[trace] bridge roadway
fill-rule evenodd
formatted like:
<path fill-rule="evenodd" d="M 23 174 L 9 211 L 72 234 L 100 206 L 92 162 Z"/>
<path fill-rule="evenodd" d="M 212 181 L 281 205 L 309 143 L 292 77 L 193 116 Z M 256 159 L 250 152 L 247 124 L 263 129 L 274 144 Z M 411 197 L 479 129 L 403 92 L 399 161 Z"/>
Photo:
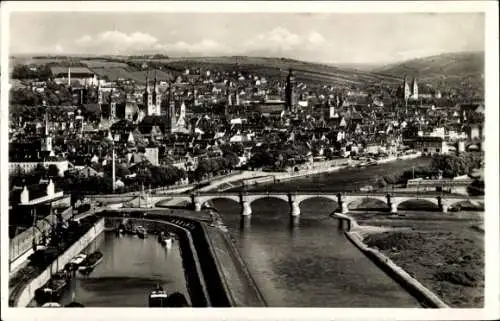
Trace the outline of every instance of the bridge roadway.
<path fill-rule="evenodd" d="M 304 191 L 274 192 L 236 191 L 229 192 L 204 192 L 196 191 L 190 194 L 148 194 L 139 196 L 143 201 L 144 207 L 156 207 L 161 203 L 168 200 L 178 203 L 185 202 L 192 205 L 196 211 L 200 211 L 209 201 L 216 199 L 229 199 L 241 204 L 241 215 L 244 217 L 250 217 L 252 213 L 251 203 L 259 199 L 266 198 L 273 198 L 280 199 L 288 203 L 290 207 L 290 215 L 297 218 L 301 215 L 300 205 L 303 201 L 314 198 L 324 198 L 329 199 L 337 203 L 341 213 L 346 213 L 355 208 L 355 203 L 367 199 L 373 199 L 378 200 L 386 204 L 388 209 L 392 213 L 397 213 L 400 205 L 405 202 L 415 200 L 424 200 L 435 205 L 445 214 L 452 205 L 469 201 L 474 205 L 478 205 L 484 202 L 484 197 L 480 196 L 476 197 L 466 195 L 434 192 L 423 192 L 419 193 L 413 192 L 348 192 L 340 193 L 317 191 L 318 192 Z M 134 199 L 129 197 L 128 201 L 124 200 L 124 207 L 138 207 L 129 205 Z M 106 199 L 106 197 L 93 197 L 96 199 Z M 114 199 L 118 198 L 115 194 Z"/>

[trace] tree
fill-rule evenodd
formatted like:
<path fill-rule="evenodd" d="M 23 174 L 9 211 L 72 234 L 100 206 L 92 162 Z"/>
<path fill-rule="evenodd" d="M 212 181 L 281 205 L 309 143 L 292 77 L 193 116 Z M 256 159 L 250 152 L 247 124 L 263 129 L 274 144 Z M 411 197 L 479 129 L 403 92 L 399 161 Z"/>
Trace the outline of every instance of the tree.
<path fill-rule="evenodd" d="M 324 151 L 324 155 L 326 158 L 327 159 L 331 159 L 335 156 L 334 155 L 331 149 L 329 148 L 325 148 Z"/>
<path fill-rule="evenodd" d="M 59 175 L 59 169 L 56 165 L 52 164 L 50 164 L 47 171 L 47 176 L 52 178 L 60 176 Z"/>
<path fill-rule="evenodd" d="M 226 161 L 226 168 L 231 169 L 232 169 L 237 166 L 239 162 L 239 158 L 236 153 L 232 152 L 233 151 L 229 151 L 223 156 Z"/>
<path fill-rule="evenodd" d="M 468 174 L 471 170 L 475 168 L 480 167 L 481 160 L 479 157 L 469 154 L 463 154 L 459 156 L 453 155 L 435 155 L 431 162 L 431 167 L 435 172 L 440 171 L 443 173 L 443 177 L 447 177 L 449 178 L 462 175 Z"/>
<path fill-rule="evenodd" d="M 272 154 L 268 151 L 263 150 L 259 150 L 252 156 L 248 163 L 250 167 L 255 168 L 265 167 L 269 166 L 273 166 L 275 160 Z"/>

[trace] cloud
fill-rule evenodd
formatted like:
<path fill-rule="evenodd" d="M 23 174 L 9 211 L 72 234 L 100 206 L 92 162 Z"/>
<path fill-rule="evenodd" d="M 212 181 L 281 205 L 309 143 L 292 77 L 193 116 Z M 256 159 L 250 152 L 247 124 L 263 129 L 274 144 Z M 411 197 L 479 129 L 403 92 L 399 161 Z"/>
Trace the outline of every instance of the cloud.
<path fill-rule="evenodd" d="M 326 41 L 323 36 L 319 33 L 315 31 L 313 31 L 309 34 L 308 39 L 308 40 L 311 44 L 316 45 L 321 45 L 325 43 L 326 43 Z"/>
<path fill-rule="evenodd" d="M 158 45 L 156 48 L 167 52 L 178 53 L 203 54 L 221 54 L 233 51 L 229 46 L 220 43 L 213 40 L 208 39 L 204 39 L 199 42 L 193 43 L 189 43 L 182 41 L 170 44 Z"/>
<path fill-rule="evenodd" d="M 146 33 L 136 32 L 128 34 L 117 31 L 106 31 L 94 36 L 86 35 L 75 41 L 76 48 L 86 52 L 97 53 L 100 51 L 106 51 L 110 53 L 123 53 L 133 51 L 153 50 L 159 48 L 158 40 L 154 37 Z"/>
<path fill-rule="evenodd" d="M 319 32 L 313 31 L 308 33 L 300 34 L 294 33 L 283 27 L 277 27 L 266 32 L 260 33 L 244 41 L 231 44 L 226 44 L 210 39 L 206 38 L 196 42 L 179 41 L 167 43 L 162 43 L 155 37 L 150 34 L 141 32 L 125 33 L 116 30 L 110 31 L 105 31 L 95 35 L 85 35 L 73 42 L 72 46 L 65 46 L 66 51 L 72 51 L 76 53 L 99 54 L 125 54 L 148 53 L 163 53 L 169 55 L 199 55 L 203 56 L 214 55 L 259 53 L 260 54 L 273 54 L 290 55 L 297 51 L 314 50 L 316 46 L 323 46 L 327 43 L 325 39 Z"/>
<path fill-rule="evenodd" d="M 60 44 L 56 44 L 55 49 L 56 52 L 60 54 L 60 53 L 64 53 L 64 47 Z"/>
<path fill-rule="evenodd" d="M 137 32 L 128 34 L 118 31 L 105 31 L 93 36 L 85 35 L 78 39 L 74 43 L 75 47 L 75 51 L 82 52 L 99 54 L 100 53 L 121 54 L 162 52 L 167 54 L 172 53 L 222 53 L 231 49 L 227 46 L 219 43 L 213 40 L 208 39 L 204 39 L 198 42 L 192 43 L 181 41 L 170 43 L 162 43 L 155 37 L 147 33 Z"/>
<path fill-rule="evenodd" d="M 302 35 L 294 33 L 282 27 L 278 27 L 272 30 L 257 35 L 251 38 L 247 41 L 243 43 L 243 51 L 256 52 L 266 52 L 286 54 L 287 53 L 292 53 L 297 50 L 307 50 L 314 49 L 315 46 L 326 44 L 326 41 L 322 35 L 316 31 L 312 31 L 307 35 Z"/>

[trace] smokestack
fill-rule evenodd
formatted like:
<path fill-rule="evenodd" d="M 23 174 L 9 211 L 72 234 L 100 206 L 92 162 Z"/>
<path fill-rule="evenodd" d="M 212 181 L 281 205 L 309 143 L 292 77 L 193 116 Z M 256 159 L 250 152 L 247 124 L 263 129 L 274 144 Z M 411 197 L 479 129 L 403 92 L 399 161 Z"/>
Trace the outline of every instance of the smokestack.
<path fill-rule="evenodd" d="M 71 85 L 71 70 L 69 66 L 68 68 L 68 87 L 72 86 Z"/>

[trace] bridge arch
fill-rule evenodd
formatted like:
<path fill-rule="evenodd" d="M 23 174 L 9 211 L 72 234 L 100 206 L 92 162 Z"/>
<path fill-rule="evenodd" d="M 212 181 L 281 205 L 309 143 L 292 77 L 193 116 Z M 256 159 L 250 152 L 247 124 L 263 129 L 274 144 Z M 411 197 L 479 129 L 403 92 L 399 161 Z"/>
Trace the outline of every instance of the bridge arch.
<path fill-rule="evenodd" d="M 408 198 L 396 199 L 392 200 L 393 204 L 396 204 L 397 209 L 404 210 L 408 210 L 431 209 L 438 209 L 441 207 L 437 198 Z"/>
<path fill-rule="evenodd" d="M 363 196 L 355 197 L 351 196 L 351 197 L 346 198 L 345 202 L 346 202 L 348 208 L 351 209 L 372 209 L 372 207 L 377 209 L 386 209 L 388 206 L 387 196 Z M 368 203 L 366 202 L 371 202 L 368 204 L 373 204 L 373 206 L 368 208 L 360 206 L 364 203 Z M 379 205 L 380 206 L 375 206 L 375 205 Z"/>
<path fill-rule="evenodd" d="M 314 199 L 325 199 L 330 200 L 336 203 L 337 204 L 338 203 L 338 199 L 337 195 L 331 194 L 333 195 L 318 195 L 312 194 L 310 195 L 297 195 L 295 199 L 299 204 L 299 206 L 302 202 Z"/>
<path fill-rule="evenodd" d="M 479 202 L 475 200 L 463 199 L 452 199 L 448 200 L 445 200 L 443 203 L 449 207 L 457 208 L 459 209 L 464 207 L 469 208 L 478 208 L 478 211 L 480 208 L 484 208 L 484 203 Z"/>
<path fill-rule="evenodd" d="M 243 200 L 246 205 L 250 207 L 251 211 L 254 215 L 260 212 L 264 212 L 267 218 L 277 217 L 281 217 L 290 213 L 290 205 L 289 196 L 285 194 L 281 195 L 271 194 L 263 194 L 261 195 L 252 195 L 246 196 Z M 265 201 L 270 200 L 276 203 L 275 205 L 273 202 L 273 206 L 269 211 L 268 207 L 262 208 L 256 204 L 260 201 Z M 243 211 L 245 210 L 243 207 Z"/>
<path fill-rule="evenodd" d="M 165 203 L 172 201 L 175 201 L 175 204 L 172 205 L 179 205 L 183 203 L 188 203 L 185 205 L 191 204 L 192 200 L 191 196 L 187 195 L 175 195 L 174 197 L 170 196 L 155 196 L 151 197 L 151 204 L 155 207 L 165 207 L 169 206 Z"/>
<path fill-rule="evenodd" d="M 271 198 L 278 199 L 284 201 L 284 202 L 289 203 L 289 196 L 284 194 L 261 194 L 259 195 L 251 195 L 247 196 L 244 200 L 248 201 L 250 205 L 255 201 L 262 199 Z"/>
<path fill-rule="evenodd" d="M 200 203 L 202 206 L 206 204 L 207 202 L 215 200 L 220 199 L 230 200 L 240 204 L 240 196 L 236 195 L 226 195 L 220 194 L 222 195 L 206 196 L 197 197 L 196 200 L 196 201 Z"/>
<path fill-rule="evenodd" d="M 307 205 L 313 202 L 321 202 L 321 209 L 315 208 L 316 215 L 329 215 L 336 211 L 339 207 L 338 199 L 336 195 L 297 195 L 295 201 L 299 206 L 301 215 L 308 212 Z"/>

